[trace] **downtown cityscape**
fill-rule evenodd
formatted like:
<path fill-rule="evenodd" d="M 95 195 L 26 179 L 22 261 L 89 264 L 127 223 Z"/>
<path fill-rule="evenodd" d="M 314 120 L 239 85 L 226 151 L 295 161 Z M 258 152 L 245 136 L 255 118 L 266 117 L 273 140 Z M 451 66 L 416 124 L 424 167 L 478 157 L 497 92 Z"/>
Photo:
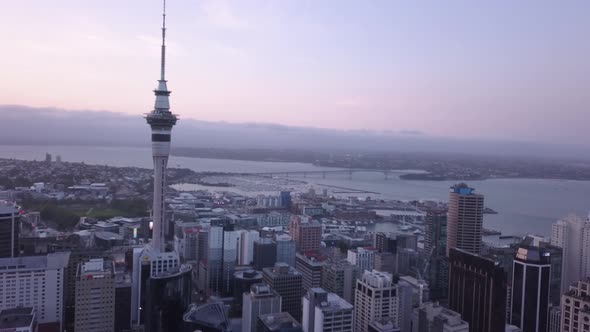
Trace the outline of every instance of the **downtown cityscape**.
<path fill-rule="evenodd" d="M 266 145 L 241 149 L 239 140 L 248 141 L 247 133 L 229 137 L 236 144 L 229 147 L 214 144 L 224 133 L 194 144 L 175 145 L 175 135 L 188 122 L 170 106 L 176 96 L 168 87 L 168 70 L 177 56 L 167 57 L 168 27 L 175 18 L 153 0 L 141 5 L 162 8 L 158 44 L 159 71 L 153 108 L 131 119 L 145 127 L 139 133 L 86 120 L 79 136 L 117 137 L 123 130 L 141 145 L 50 141 L 61 134 L 60 116 L 55 116 L 57 128 L 47 144 L 0 140 L 0 332 L 486 332 L 590 332 L 590 162 L 580 156 L 567 160 L 527 154 L 524 150 L 488 151 L 421 151 L 411 147 L 388 150 L 379 135 L 342 136 L 344 147 L 328 148 L 328 135 L 309 128 L 307 138 L 290 127 L 271 127 L 271 131 L 294 131 L 304 139 L 317 140 L 319 148 Z M 224 10 L 225 24 L 245 28 Z M 280 134 L 264 136 L 264 140 L 281 142 Z M 38 127 L 20 128 L 29 135 Z M 229 126 L 225 133 L 242 130 Z M 252 133 L 263 129 L 251 124 Z"/>

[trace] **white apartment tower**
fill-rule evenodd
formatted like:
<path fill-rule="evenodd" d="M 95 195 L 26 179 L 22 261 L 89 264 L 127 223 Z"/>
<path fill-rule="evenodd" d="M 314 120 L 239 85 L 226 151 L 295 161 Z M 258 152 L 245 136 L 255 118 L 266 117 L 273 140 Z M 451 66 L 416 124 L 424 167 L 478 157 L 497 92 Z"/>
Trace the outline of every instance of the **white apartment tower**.
<path fill-rule="evenodd" d="M 240 234 L 240 238 L 239 263 L 241 265 L 250 265 L 253 261 L 253 254 L 254 242 L 260 238 L 258 231 L 254 230 L 242 230 Z"/>
<path fill-rule="evenodd" d="M 577 282 L 576 286 L 570 286 L 569 290 L 562 296 L 561 303 L 561 332 L 590 332 L 590 279 L 586 279 Z"/>
<path fill-rule="evenodd" d="M 62 331 L 63 327 L 64 289 L 65 269 L 68 264 L 70 253 L 66 252 L 52 253 L 45 256 L 33 256 L 14 258 L 0 258 L 0 310 L 19 307 L 32 307 L 34 311 L 40 326 L 47 323 L 53 324 L 58 323 Z"/>
<path fill-rule="evenodd" d="M 361 278 L 357 281 L 355 293 L 354 324 L 354 332 L 367 332 L 370 323 L 386 318 L 392 319 L 399 326 L 398 311 L 398 306 L 397 285 L 393 283 L 391 274 L 386 272 L 381 272 L 375 270 L 364 272 Z"/>
<path fill-rule="evenodd" d="M 568 290 L 570 286 L 574 284 L 578 281 L 590 276 L 590 222 L 575 215 L 570 215 L 556 222 L 552 225 L 551 244 L 561 248 L 563 253 L 562 266 L 562 274 L 561 278 L 562 282 L 561 289 L 562 293 Z"/>

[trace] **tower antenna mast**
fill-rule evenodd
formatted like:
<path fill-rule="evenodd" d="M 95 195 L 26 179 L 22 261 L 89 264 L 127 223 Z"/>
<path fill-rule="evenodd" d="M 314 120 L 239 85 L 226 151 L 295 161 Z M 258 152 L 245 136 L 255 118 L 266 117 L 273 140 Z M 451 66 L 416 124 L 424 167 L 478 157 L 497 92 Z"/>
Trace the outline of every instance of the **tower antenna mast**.
<path fill-rule="evenodd" d="M 166 31 L 166 0 L 163 0 L 162 22 L 162 35 L 161 56 L 161 76 L 160 80 L 165 82 L 165 63 L 166 47 L 165 43 Z"/>

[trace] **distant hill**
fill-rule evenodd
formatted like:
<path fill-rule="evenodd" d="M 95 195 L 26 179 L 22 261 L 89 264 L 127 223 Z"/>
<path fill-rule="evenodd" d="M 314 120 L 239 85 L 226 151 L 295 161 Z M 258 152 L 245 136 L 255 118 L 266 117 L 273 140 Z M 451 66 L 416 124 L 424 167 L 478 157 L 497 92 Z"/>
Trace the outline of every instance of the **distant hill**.
<path fill-rule="evenodd" d="M 371 152 L 407 152 L 476 154 L 527 157 L 542 157 L 580 159 L 590 159 L 590 147 L 553 145 L 525 142 L 473 140 L 463 140 L 428 136 L 416 131 L 391 132 L 363 131 L 358 130 L 352 131 L 288 126 L 276 124 L 208 122 L 182 118 L 174 128 L 173 137 L 173 145 L 178 148 L 187 147 L 225 149 L 280 149 L 287 150 Z M 53 108 L 38 108 L 14 105 L 0 105 L 0 144 L 67 145 L 149 146 L 149 128 L 140 115 L 134 116 L 104 111 L 89 111 L 85 110 L 69 111 Z"/>

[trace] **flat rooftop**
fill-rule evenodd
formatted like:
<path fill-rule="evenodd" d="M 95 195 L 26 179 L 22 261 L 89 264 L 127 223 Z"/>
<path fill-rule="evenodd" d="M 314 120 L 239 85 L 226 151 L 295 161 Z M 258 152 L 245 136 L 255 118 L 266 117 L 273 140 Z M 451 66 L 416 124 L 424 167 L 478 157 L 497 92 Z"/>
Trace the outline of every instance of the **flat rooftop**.
<path fill-rule="evenodd" d="M 22 328 L 31 326 L 34 319 L 33 309 L 29 307 L 19 307 L 17 308 L 13 308 L 2 310 L 0 313 L 0 329 L 11 329 Z"/>

